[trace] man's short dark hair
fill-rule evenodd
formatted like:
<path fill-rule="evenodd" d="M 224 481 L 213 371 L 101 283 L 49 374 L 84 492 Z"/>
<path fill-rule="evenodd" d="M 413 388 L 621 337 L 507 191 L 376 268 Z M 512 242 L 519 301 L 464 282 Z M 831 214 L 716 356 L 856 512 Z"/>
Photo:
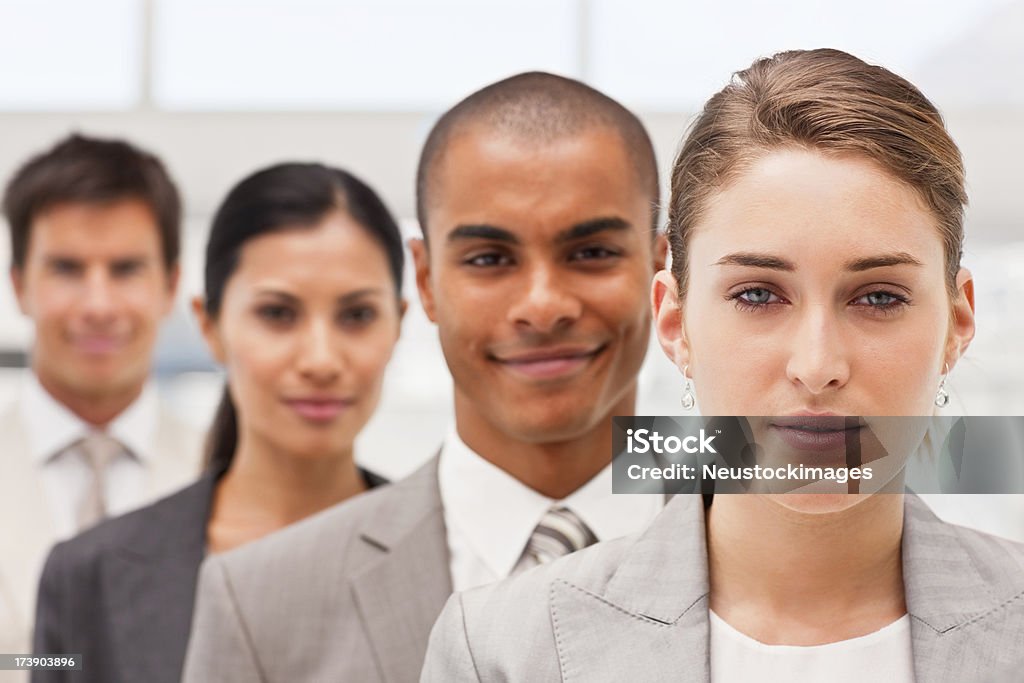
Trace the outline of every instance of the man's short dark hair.
<path fill-rule="evenodd" d="M 544 144 L 594 128 L 608 128 L 619 135 L 632 161 L 638 184 L 650 194 L 653 232 L 657 231 L 660 189 L 656 158 L 650 138 L 638 117 L 613 99 L 580 81 L 543 72 L 527 72 L 496 82 L 470 95 L 441 116 L 429 134 L 421 154 L 416 180 L 417 216 L 425 239 L 427 234 L 426 216 L 433 187 L 432 174 L 455 136 L 471 127 L 479 127 L 539 144 Z"/>
<path fill-rule="evenodd" d="M 124 141 L 100 139 L 73 134 L 59 142 L 52 148 L 30 159 L 16 172 L 7 185 L 3 199 L 3 211 L 10 226 L 12 267 L 24 268 L 33 221 L 43 212 L 60 204 L 73 203 L 102 204 L 123 199 L 137 199 L 148 205 L 157 221 L 165 266 L 169 269 L 177 265 L 180 248 L 181 205 L 178 192 L 161 161 L 155 156 Z"/>

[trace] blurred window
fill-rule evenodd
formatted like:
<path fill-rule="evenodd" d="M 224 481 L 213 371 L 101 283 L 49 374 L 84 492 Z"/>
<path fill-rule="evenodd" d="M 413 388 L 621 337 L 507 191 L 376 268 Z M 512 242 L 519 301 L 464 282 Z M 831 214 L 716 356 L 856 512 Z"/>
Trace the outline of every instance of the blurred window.
<path fill-rule="evenodd" d="M 728 0 L 716 3 L 676 3 L 657 0 L 589 0 L 588 77 L 592 84 L 642 110 L 692 111 L 726 83 L 730 74 L 747 66 L 755 59 L 785 49 L 828 47 L 846 50 L 868 61 L 881 64 L 913 81 L 943 107 L 1012 102 L 1024 103 L 1024 89 L 1010 85 L 1024 75 L 1024 4 L 1017 0 L 977 0 L 970 2 L 937 4 L 932 0 L 864 0 L 842 3 L 801 0 L 786 3 Z"/>
<path fill-rule="evenodd" d="M 157 0 L 154 40 L 154 101 L 169 110 L 328 109 L 408 110 L 440 109 L 490 81 L 525 70 L 540 69 L 574 76 L 579 69 L 578 3 L 571 0 L 467 0 L 358 2 L 331 0 Z"/>
<path fill-rule="evenodd" d="M 132 108 L 139 102 L 141 86 L 142 11 L 139 0 L 0 0 L 0 110 L 16 111 L 115 110 Z"/>

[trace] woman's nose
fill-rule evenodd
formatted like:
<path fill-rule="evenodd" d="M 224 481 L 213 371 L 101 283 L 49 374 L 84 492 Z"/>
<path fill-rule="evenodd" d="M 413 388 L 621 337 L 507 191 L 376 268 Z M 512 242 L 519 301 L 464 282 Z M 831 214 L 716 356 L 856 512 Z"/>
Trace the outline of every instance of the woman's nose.
<path fill-rule="evenodd" d="M 849 379 L 850 368 L 840 322 L 826 305 L 815 305 L 807 308 L 802 314 L 791 340 L 787 365 L 787 376 L 790 381 L 801 385 L 809 392 L 815 395 L 844 386 Z"/>

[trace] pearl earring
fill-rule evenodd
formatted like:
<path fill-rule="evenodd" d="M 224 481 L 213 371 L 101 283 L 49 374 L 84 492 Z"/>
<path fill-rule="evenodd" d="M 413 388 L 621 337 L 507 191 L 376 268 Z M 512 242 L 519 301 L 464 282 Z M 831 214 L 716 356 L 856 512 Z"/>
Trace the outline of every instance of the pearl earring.
<path fill-rule="evenodd" d="M 946 363 L 944 367 L 944 372 L 939 384 L 934 401 L 934 403 L 937 407 L 942 408 L 946 407 L 950 401 L 950 397 L 946 387 L 946 381 L 948 374 L 948 363 Z"/>
<path fill-rule="evenodd" d="M 681 404 L 684 410 L 688 411 L 693 409 L 695 405 L 695 397 L 693 391 L 692 381 L 687 377 L 688 365 L 686 365 L 683 372 L 686 382 L 684 388 L 684 392 L 681 398 Z"/>

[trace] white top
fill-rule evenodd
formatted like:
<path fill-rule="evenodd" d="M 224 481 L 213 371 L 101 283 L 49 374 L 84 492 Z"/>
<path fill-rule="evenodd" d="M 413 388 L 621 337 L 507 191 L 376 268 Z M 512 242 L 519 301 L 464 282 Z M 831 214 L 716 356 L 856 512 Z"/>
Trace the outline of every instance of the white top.
<path fill-rule="evenodd" d="M 52 397 L 40 384 L 33 372 L 27 374 L 21 409 L 27 433 L 30 459 L 40 472 L 58 541 L 73 536 L 77 531 L 76 513 L 89 490 L 92 476 L 84 455 L 76 449 L 66 450 L 68 446 L 95 430 Z M 148 383 L 138 398 L 109 424 L 106 433 L 116 439 L 130 451 L 116 458 L 107 469 L 104 486 L 109 516 L 114 516 L 138 507 L 152 499 L 146 484 L 147 465 L 152 463 L 159 422 L 159 404 L 155 387 Z"/>
<path fill-rule="evenodd" d="M 450 571 L 455 591 L 461 591 L 508 577 L 519 559 L 534 529 L 553 504 L 564 505 L 577 515 L 601 541 L 642 531 L 664 507 L 664 497 L 659 495 L 612 493 L 612 472 L 610 464 L 580 488 L 561 501 L 556 501 L 535 491 L 472 451 L 452 430 L 442 446 L 439 464 L 439 484 L 448 541 Z"/>
<path fill-rule="evenodd" d="M 909 614 L 875 632 L 861 637 L 818 646 L 791 646 L 763 644 L 736 630 L 711 610 L 710 615 L 710 670 L 712 683 L 731 683 L 737 681 L 758 681 L 762 683 L 794 683 L 827 681 L 831 683 L 861 683 L 865 681 L 885 681 L 889 683 L 913 682 L 914 678 Z"/>

